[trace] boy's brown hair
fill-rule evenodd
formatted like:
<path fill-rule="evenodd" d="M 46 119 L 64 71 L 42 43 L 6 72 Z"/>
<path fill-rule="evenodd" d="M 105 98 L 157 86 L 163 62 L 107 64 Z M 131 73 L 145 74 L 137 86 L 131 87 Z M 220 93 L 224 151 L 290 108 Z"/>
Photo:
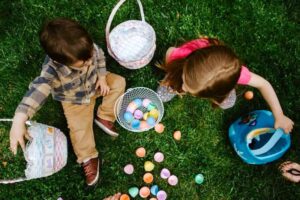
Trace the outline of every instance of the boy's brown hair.
<path fill-rule="evenodd" d="M 185 88 L 190 93 L 195 96 L 211 99 L 214 102 L 219 104 L 226 98 L 229 93 L 236 85 L 240 75 L 241 67 L 241 62 L 232 50 L 221 43 L 211 43 L 211 45 L 205 48 L 199 49 L 194 52 L 185 58 L 177 60 L 164 64 L 163 67 L 166 72 L 166 76 L 162 83 L 169 86 L 176 91 L 180 93 L 183 92 L 182 87 L 183 83 L 185 84 Z"/>
<path fill-rule="evenodd" d="M 59 18 L 45 23 L 40 32 L 40 42 L 47 55 L 52 59 L 62 64 L 66 65 L 70 65 L 80 60 L 85 61 L 89 60 L 92 56 L 93 50 L 93 42 L 87 31 L 80 25 L 76 21 L 68 19 L 63 18 Z"/>

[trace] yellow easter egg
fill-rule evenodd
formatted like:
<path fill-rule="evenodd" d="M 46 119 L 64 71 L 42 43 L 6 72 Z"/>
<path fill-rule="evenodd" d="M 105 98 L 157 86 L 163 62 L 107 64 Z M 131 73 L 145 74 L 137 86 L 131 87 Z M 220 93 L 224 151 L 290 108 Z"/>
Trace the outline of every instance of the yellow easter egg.
<path fill-rule="evenodd" d="M 149 116 L 151 116 L 156 119 L 157 119 L 159 115 L 159 111 L 157 109 L 153 109 L 149 112 Z"/>
<path fill-rule="evenodd" d="M 155 166 L 154 165 L 151 161 L 147 161 L 144 163 L 144 167 L 145 171 L 148 171 L 149 172 L 153 170 Z"/>
<path fill-rule="evenodd" d="M 146 121 L 149 116 L 149 112 L 145 112 L 147 113 L 144 113 L 143 117 L 144 121 L 145 119 Z"/>

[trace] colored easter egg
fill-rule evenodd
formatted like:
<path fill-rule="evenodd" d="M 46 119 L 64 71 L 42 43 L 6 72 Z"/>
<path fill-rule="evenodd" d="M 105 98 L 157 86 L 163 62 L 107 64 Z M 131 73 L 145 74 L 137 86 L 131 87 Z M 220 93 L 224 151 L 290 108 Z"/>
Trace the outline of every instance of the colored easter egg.
<path fill-rule="evenodd" d="M 142 111 L 137 109 L 137 110 L 134 111 L 134 118 L 139 119 L 143 118 L 143 112 Z"/>
<path fill-rule="evenodd" d="M 201 174 L 197 174 L 195 177 L 195 182 L 198 184 L 202 184 L 204 180 L 204 176 Z"/>
<path fill-rule="evenodd" d="M 139 195 L 143 198 L 147 198 L 150 194 L 150 189 L 147 187 L 145 186 L 141 188 L 139 192 Z"/>
<path fill-rule="evenodd" d="M 149 126 L 152 127 L 155 125 L 156 121 L 153 117 L 149 117 L 146 121 Z"/>
<path fill-rule="evenodd" d="M 165 179 L 169 178 L 171 174 L 169 170 L 166 168 L 164 168 L 162 169 L 160 174 L 161 178 Z"/>
<path fill-rule="evenodd" d="M 151 161 L 147 161 L 144 163 L 144 167 L 145 171 L 148 171 L 149 172 L 153 170 L 155 166 Z"/>
<path fill-rule="evenodd" d="M 140 130 L 145 130 L 149 128 L 149 126 L 147 122 L 145 121 L 141 121 L 140 124 Z"/>
<path fill-rule="evenodd" d="M 143 107 L 147 108 L 148 106 L 151 102 L 152 101 L 148 99 L 144 99 L 142 103 Z"/>
<path fill-rule="evenodd" d="M 126 111 L 131 113 L 135 113 L 133 112 L 138 108 L 136 104 L 133 102 L 131 102 L 127 107 Z"/>
<path fill-rule="evenodd" d="M 145 112 L 147 113 L 144 113 L 143 117 L 144 121 L 145 119 L 146 121 L 149 116 L 149 112 Z"/>
<path fill-rule="evenodd" d="M 140 148 L 136 149 L 136 152 L 135 152 L 137 156 L 141 158 L 144 157 L 145 157 L 146 151 L 144 147 L 138 147 Z"/>
<path fill-rule="evenodd" d="M 153 118 L 157 119 L 159 115 L 159 111 L 157 109 L 153 109 L 149 112 L 149 116 L 153 117 Z"/>
<path fill-rule="evenodd" d="M 163 153 L 159 152 L 157 152 L 156 154 L 155 152 L 154 159 L 155 161 L 159 163 L 163 161 L 164 160 L 164 156 Z"/>
<path fill-rule="evenodd" d="M 147 110 L 150 111 L 156 108 L 156 107 L 153 103 L 149 103 L 148 107 L 147 105 Z"/>
<path fill-rule="evenodd" d="M 142 99 L 138 98 L 136 99 L 133 100 L 133 101 L 137 106 L 138 107 L 142 106 Z"/>
<path fill-rule="evenodd" d="M 157 193 L 157 200 L 166 200 L 167 198 L 167 193 L 165 191 L 161 190 Z"/>
<path fill-rule="evenodd" d="M 131 187 L 130 189 L 129 187 L 128 193 L 129 193 L 131 197 L 135 198 L 138 194 L 139 193 L 139 189 L 136 187 Z"/>
<path fill-rule="evenodd" d="M 251 91 L 248 91 L 244 93 L 244 97 L 246 100 L 250 100 L 253 99 L 254 95 L 255 94 Z"/>
<path fill-rule="evenodd" d="M 171 175 L 168 179 L 168 183 L 173 186 L 177 185 L 178 181 L 178 180 L 177 176 L 173 175 Z"/>
<path fill-rule="evenodd" d="M 124 168 L 124 172 L 129 175 L 133 173 L 134 171 L 134 166 L 131 164 L 127 164 Z"/>
<path fill-rule="evenodd" d="M 159 124 L 156 124 L 154 128 L 157 133 L 163 133 L 163 132 L 165 128 L 165 126 L 161 123 L 157 123 Z"/>
<path fill-rule="evenodd" d="M 181 131 L 175 131 L 173 134 L 173 138 L 178 141 L 181 139 Z"/>
<path fill-rule="evenodd" d="M 151 194 L 155 196 L 156 196 L 159 190 L 158 186 L 157 185 L 153 185 L 150 190 Z"/>
<path fill-rule="evenodd" d="M 127 194 L 123 194 L 120 196 L 120 200 L 130 200 L 130 198 Z"/>
<path fill-rule="evenodd" d="M 134 118 L 133 117 L 132 113 L 130 112 L 125 112 L 124 114 L 124 118 L 127 123 L 131 123 Z"/>
<path fill-rule="evenodd" d="M 148 184 L 152 183 L 153 181 L 153 175 L 150 173 L 145 173 L 143 177 L 143 181 Z"/>
<path fill-rule="evenodd" d="M 134 119 L 131 123 L 131 127 L 134 129 L 139 129 L 140 127 L 140 121 L 136 119 Z"/>
<path fill-rule="evenodd" d="M 157 200 L 157 199 L 153 197 L 148 200 Z"/>

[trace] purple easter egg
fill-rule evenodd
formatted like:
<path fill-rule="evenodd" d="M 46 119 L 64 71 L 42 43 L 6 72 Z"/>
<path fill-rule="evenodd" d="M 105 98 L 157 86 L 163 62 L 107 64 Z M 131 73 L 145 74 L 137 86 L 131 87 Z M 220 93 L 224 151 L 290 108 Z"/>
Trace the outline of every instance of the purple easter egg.
<path fill-rule="evenodd" d="M 157 193 L 157 199 L 160 200 L 166 200 L 167 198 L 167 193 L 165 191 L 161 190 Z"/>
<path fill-rule="evenodd" d="M 129 175 L 131 175 L 134 171 L 134 166 L 131 164 L 127 164 L 124 168 L 124 172 Z"/>
<path fill-rule="evenodd" d="M 134 118 L 139 119 L 143 118 L 143 112 L 142 111 L 137 109 L 137 110 L 134 111 Z"/>
<path fill-rule="evenodd" d="M 169 170 L 166 168 L 164 168 L 162 169 L 160 174 L 161 178 L 165 179 L 169 178 L 171 174 Z"/>

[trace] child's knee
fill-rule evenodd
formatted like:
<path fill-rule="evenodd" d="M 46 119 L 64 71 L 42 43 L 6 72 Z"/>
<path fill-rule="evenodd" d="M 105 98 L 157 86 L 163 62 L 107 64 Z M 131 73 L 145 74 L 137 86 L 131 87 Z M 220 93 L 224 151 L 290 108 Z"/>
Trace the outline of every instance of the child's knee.
<path fill-rule="evenodd" d="M 108 86 L 112 89 L 117 89 L 124 90 L 126 85 L 126 83 L 125 78 L 121 76 L 116 74 L 111 73 L 107 75 L 107 80 Z"/>

